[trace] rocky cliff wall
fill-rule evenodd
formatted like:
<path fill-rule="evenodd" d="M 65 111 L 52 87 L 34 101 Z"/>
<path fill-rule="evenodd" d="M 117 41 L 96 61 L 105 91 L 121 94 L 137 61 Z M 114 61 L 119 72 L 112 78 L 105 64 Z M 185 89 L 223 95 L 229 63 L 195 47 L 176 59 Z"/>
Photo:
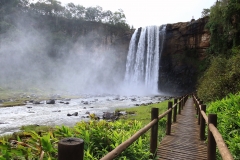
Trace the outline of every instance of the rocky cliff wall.
<path fill-rule="evenodd" d="M 160 91 L 178 94 L 188 93 L 194 90 L 195 88 L 198 72 L 199 74 L 199 66 L 202 59 L 204 59 L 206 50 L 209 46 L 210 34 L 204 27 L 208 20 L 208 16 L 195 21 L 194 19 L 189 22 L 181 22 L 173 24 L 167 24 L 166 28 L 166 32 L 165 43 L 160 62 L 159 79 L 159 87 Z"/>

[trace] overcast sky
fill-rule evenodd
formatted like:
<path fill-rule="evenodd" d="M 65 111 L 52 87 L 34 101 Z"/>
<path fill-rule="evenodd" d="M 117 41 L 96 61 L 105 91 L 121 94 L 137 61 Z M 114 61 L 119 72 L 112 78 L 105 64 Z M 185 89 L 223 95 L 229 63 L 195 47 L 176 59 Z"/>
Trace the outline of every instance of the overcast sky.
<path fill-rule="evenodd" d="M 105 10 L 117 11 L 119 9 L 123 9 L 127 19 L 127 23 L 134 26 L 135 28 L 148 26 L 151 25 L 160 25 L 170 23 L 185 22 L 190 21 L 193 17 L 196 19 L 200 18 L 203 8 L 210 8 L 217 0 L 57 0 L 63 3 L 61 4 L 66 4 L 72 2 L 75 4 L 79 4 L 85 7 L 95 6 L 99 5 Z"/>

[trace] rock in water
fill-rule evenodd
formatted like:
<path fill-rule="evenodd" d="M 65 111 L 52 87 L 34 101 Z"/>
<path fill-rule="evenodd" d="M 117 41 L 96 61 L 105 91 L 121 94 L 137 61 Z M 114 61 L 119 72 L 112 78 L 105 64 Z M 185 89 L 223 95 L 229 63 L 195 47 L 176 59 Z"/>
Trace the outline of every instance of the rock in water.
<path fill-rule="evenodd" d="M 46 104 L 55 104 L 55 100 L 53 99 L 49 99 L 51 100 L 46 101 Z"/>

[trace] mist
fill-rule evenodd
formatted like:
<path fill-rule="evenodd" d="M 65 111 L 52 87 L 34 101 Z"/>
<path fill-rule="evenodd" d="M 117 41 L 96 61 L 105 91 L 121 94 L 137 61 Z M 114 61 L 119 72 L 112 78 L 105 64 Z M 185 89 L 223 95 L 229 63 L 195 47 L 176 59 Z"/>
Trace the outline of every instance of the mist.
<path fill-rule="evenodd" d="M 126 54 L 119 56 L 120 53 L 123 54 L 118 48 L 110 44 L 106 44 L 106 35 L 100 30 L 93 30 L 81 36 L 77 37 L 75 41 L 71 41 L 71 37 L 67 42 L 61 43 L 63 42 L 56 43 L 62 45 L 56 45 L 55 40 L 61 40 L 55 38 L 51 31 L 48 27 L 43 28 L 36 27 L 43 22 L 39 22 L 30 17 L 25 16 L 14 20 L 15 27 L 9 29 L 0 35 L 0 76 L 0 86 L 20 90 L 30 90 L 33 88 L 37 88 L 41 90 L 59 93 L 84 94 L 116 94 L 121 86 L 123 81 L 125 69 Z"/>

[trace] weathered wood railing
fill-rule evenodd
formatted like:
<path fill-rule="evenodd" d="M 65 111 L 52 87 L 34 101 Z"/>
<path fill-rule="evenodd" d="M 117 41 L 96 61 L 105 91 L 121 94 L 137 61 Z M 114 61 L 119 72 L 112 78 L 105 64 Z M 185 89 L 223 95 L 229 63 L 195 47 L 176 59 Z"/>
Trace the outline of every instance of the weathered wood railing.
<path fill-rule="evenodd" d="M 158 121 L 167 115 L 166 135 L 171 135 L 171 128 L 172 120 L 176 123 L 177 117 L 177 110 L 180 115 L 184 105 L 188 98 L 188 95 L 178 99 L 174 99 L 174 105 L 170 100 L 168 103 L 168 110 L 158 116 L 159 112 L 158 108 L 152 108 L 151 113 L 151 122 L 137 132 L 131 137 L 106 155 L 100 160 L 111 160 L 115 158 L 120 154 L 141 136 L 147 132 L 151 127 L 150 147 L 150 151 L 154 159 L 157 148 L 158 138 Z M 217 145 L 223 160 L 234 160 L 228 149 L 221 135 L 216 128 L 217 124 L 217 114 L 212 114 L 206 115 L 206 105 L 202 104 L 204 103 L 194 95 L 193 96 L 194 103 L 196 107 L 196 113 L 198 116 L 198 125 L 200 125 L 200 130 L 199 134 L 200 140 L 205 140 L 205 131 L 206 123 L 208 126 L 208 134 L 207 157 L 208 160 L 216 160 L 216 145 Z M 68 160 L 83 160 L 83 147 L 84 141 L 73 138 L 68 138 L 60 141 L 58 147 L 58 160 L 66 160 L 66 156 Z"/>
<path fill-rule="evenodd" d="M 187 96 L 186 96 L 182 98 L 181 97 L 178 103 L 176 99 L 174 100 L 175 104 L 173 106 L 171 101 L 168 102 L 168 110 L 166 111 L 162 114 L 158 116 L 159 111 L 158 108 L 152 108 L 151 113 L 151 119 L 152 121 L 147 125 L 134 134 L 134 135 L 124 142 L 117 147 L 102 158 L 99 160 L 109 160 L 113 159 L 119 155 L 121 153 L 129 146 L 134 142 L 141 136 L 145 133 L 151 128 L 150 147 L 150 151 L 154 157 L 155 154 L 157 149 L 158 138 L 158 121 L 167 115 L 168 116 L 167 121 L 167 123 L 166 134 L 169 135 L 171 131 L 172 115 L 172 111 L 174 108 L 174 116 L 176 120 L 176 112 L 177 110 L 175 109 L 179 103 L 179 110 L 181 110 L 183 106 L 184 103 L 186 102 Z"/>
<path fill-rule="evenodd" d="M 205 129 L 206 123 L 208 126 L 208 136 L 207 155 L 207 159 L 210 160 L 215 160 L 216 158 L 216 144 L 218 148 L 220 153 L 223 160 L 233 160 L 233 158 L 227 147 L 221 135 L 217 129 L 217 115 L 215 114 L 208 114 L 208 117 L 206 114 L 206 105 L 202 104 L 204 103 L 194 95 L 193 96 L 194 103 L 196 107 L 196 111 L 198 116 L 198 125 L 200 125 L 200 135 L 199 133 L 200 140 L 204 140 L 205 138 Z"/>
<path fill-rule="evenodd" d="M 168 108 L 165 112 L 158 116 L 159 112 L 159 108 L 152 108 L 151 113 L 151 122 L 144 127 L 138 131 L 131 137 L 117 147 L 102 158 L 100 159 L 103 160 L 111 160 L 118 156 L 120 154 L 133 143 L 141 136 L 144 134 L 151 128 L 150 145 L 150 151 L 154 158 L 156 153 L 158 141 L 158 121 L 167 115 L 167 120 L 166 133 L 168 136 L 171 132 L 171 128 L 172 118 L 174 123 L 175 121 L 176 123 L 177 115 L 177 106 L 178 108 L 178 114 L 181 114 L 181 111 L 188 97 L 189 96 L 185 96 L 178 99 L 174 99 L 174 105 L 170 100 L 168 103 Z M 82 147 L 84 143 L 82 140 L 78 140 L 74 138 L 67 138 L 62 140 L 61 140 L 58 145 L 58 160 L 63 160 L 67 157 L 68 160 L 83 160 L 83 151 L 79 152 L 81 153 L 81 155 L 72 151 L 78 149 L 83 149 L 83 147 Z M 173 109 L 173 114 L 172 112 Z"/>

